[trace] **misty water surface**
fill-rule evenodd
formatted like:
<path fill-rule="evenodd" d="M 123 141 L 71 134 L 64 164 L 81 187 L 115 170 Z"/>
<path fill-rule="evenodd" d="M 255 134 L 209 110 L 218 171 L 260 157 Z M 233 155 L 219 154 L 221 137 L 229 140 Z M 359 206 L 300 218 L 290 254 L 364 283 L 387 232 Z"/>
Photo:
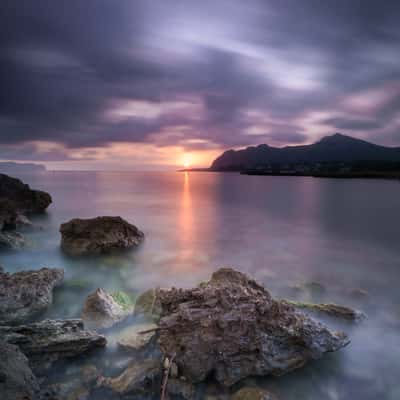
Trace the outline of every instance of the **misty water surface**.
<path fill-rule="evenodd" d="M 230 173 L 121 173 L 89 172 L 52 172 L 42 175 L 21 177 L 33 187 L 52 193 L 53 202 L 46 215 L 35 217 L 34 223 L 44 228 L 25 231 L 30 243 L 29 248 L 17 253 L 2 253 L 0 263 L 8 271 L 54 267 L 65 269 L 65 285 L 56 291 L 54 303 L 45 316 L 65 318 L 79 317 L 85 297 L 96 288 L 101 287 L 111 291 L 126 290 L 134 296 L 149 287 L 189 287 L 207 279 L 218 266 L 232 266 L 257 278 L 276 296 L 309 301 L 335 302 L 356 307 L 366 312 L 369 318 L 364 324 L 339 326 L 349 333 L 352 343 L 346 348 L 285 377 L 260 379 L 257 383 L 265 386 L 281 396 L 282 400 L 316 399 L 400 399 L 400 347 L 400 245 L 400 182 L 385 180 L 343 180 L 290 177 L 247 176 Z M 93 217 L 99 215 L 119 215 L 138 226 L 147 235 L 144 244 L 134 251 L 92 259 L 70 259 L 60 252 L 59 224 L 75 217 Z M 323 286 L 318 292 L 302 289 L 304 283 L 316 282 Z M 355 296 L 358 289 L 366 290 L 367 295 Z"/>

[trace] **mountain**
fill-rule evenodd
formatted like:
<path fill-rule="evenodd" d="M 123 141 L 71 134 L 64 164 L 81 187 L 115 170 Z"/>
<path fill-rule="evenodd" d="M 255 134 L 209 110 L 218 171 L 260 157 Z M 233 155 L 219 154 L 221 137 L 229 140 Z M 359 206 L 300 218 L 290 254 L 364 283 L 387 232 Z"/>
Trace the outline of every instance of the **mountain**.
<path fill-rule="evenodd" d="M 216 171 L 227 171 L 225 170 L 238 171 L 248 169 L 255 168 L 269 164 L 324 163 L 329 162 L 341 162 L 350 163 L 360 161 L 373 161 L 400 162 L 400 147 L 386 147 L 374 144 L 348 136 L 337 133 L 330 136 L 326 136 L 316 143 L 308 145 L 290 146 L 278 148 L 263 144 L 255 147 L 253 146 L 240 150 L 229 150 L 224 153 L 213 161 L 210 169 Z"/>

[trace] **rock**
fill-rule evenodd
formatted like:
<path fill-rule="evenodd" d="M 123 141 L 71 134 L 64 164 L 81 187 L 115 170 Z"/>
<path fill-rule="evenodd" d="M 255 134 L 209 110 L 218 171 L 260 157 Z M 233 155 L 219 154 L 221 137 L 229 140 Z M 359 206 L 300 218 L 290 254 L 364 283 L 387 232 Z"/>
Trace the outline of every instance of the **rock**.
<path fill-rule="evenodd" d="M 194 385 L 192 383 L 179 379 L 169 378 L 167 386 L 167 390 L 168 394 L 169 394 L 176 397 L 180 399 L 189 400 L 193 400 L 195 397 L 196 389 Z"/>
<path fill-rule="evenodd" d="M 106 216 L 89 219 L 74 219 L 61 225 L 60 230 L 62 236 L 61 243 L 62 250 L 69 254 L 75 256 L 79 256 L 91 254 L 101 254 L 109 252 L 113 250 L 123 249 L 138 246 L 144 238 L 144 234 L 135 226 L 127 222 L 120 217 L 115 217 Z"/>
<path fill-rule="evenodd" d="M 363 300 L 368 299 L 369 296 L 368 291 L 360 288 L 354 288 L 350 290 L 349 290 L 347 294 L 347 295 L 356 300 Z"/>
<path fill-rule="evenodd" d="M 33 226 L 33 225 L 29 218 L 22 214 L 18 214 L 16 220 L 17 227 L 18 226 L 24 226 L 29 227 Z"/>
<path fill-rule="evenodd" d="M 135 309 L 134 311 L 135 315 L 141 315 L 151 320 L 158 321 L 160 317 L 161 313 L 161 305 L 160 300 L 158 296 L 159 289 L 149 289 L 140 295 L 137 299 L 135 305 Z"/>
<path fill-rule="evenodd" d="M 55 269 L 43 268 L 36 271 L 25 271 L 12 274 L 4 273 L 0 273 L 0 321 L 6 324 L 20 322 L 28 318 L 32 317 L 45 310 L 52 302 L 52 295 L 53 289 L 62 283 L 65 272 L 61 269 Z"/>
<path fill-rule="evenodd" d="M 170 369 L 170 374 L 171 378 L 178 378 L 179 374 L 178 367 L 176 363 L 172 361 Z"/>
<path fill-rule="evenodd" d="M 14 203 L 7 199 L 0 199 L 0 231 L 3 231 L 16 229 L 17 225 L 18 212 L 16 207 Z"/>
<path fill-rule="evenodd" d="M 17 250 L 25 246 L 24 236 L 14 230 L 19 226 L 30 224 L 30 222 L 24 213 L 29 213 L 42 212 L 48 207 L 51 202 L 51 196 L 47 193 L 30 189 L 30 187 L 19 180 L 0 173 L 0 248 Z"/>
<path fill-rule="evenodd" d="M 271 393 L 261 388 L 253 387 L 244 387 L 239 390 L 231 396 L 231 400 L 276 400 L 277 398 Z"/>
<path fill-rule="evenodd" d="M 222 268 L 213 274 L 211 280 L 204 286 L 186 290 L 178 289 L 160 290 L 158 294 L 162 308 L 162 314 L 159 322 L 158 343 L 162 352 L 166 356 L 174 354 L 174 359 L 182 375 L 194 383 L 203 381 L 212 374 L 218 382 L 225 386 L 230 386 L 249 376 L 272 375 L 281 375 L 300 367 L 308 361 L 320 358 L 324 353 L 338 350 L 351 342 L 344 333 L 330 331 L 327 327 L 296 309 L 288 303 L 273 299 L 267 290 L 256 282 L 239 272 L 229 268 Z"/>
<path fill-rule="evenodd" d="M 37 398 L 36 396 L 39 391 L 39 385 L 36 378 L 30 369 L 28 360 L 24 354 L 20 351 L 18 347 L 4 342 L 0 342 L 0 398 L 3 400 L 33 400 Z"/>
<path fill-rule="evenodd" d="M 133 313 L 133 307 L 124 307 L 117 302 L 112 295 L 100 288 L 99 287 L 96 291 L 88 296 L 85 302 L 82 317 L 86 327 L 101 329 L 108 328 L 121 321 L 131 314 Z"/>
<path fill-rule="evenodd" d="M 52 200 L 51 196 L 45 192 L 37 190 L 32 190 L 29 185 L 25 184 L 20 180 L 4 174 L 0 174 L 0 199 L 6 199 L 12 202 L 16 210 L 23 214 L 26 213 L 33 213 L 42 212 L 51 204 Z"/>
<path fill-rule="evenodd" d="M 155 341 L 155 334 L 157 325 L 150 323 L 142 323 L 138 324 L 132 325 L 122 331 L 119 335 L 118 341 L 118 345 L 123 349 L 130 352 L 135 353 L 148 353 L 153 350 L 151 347 L 152 341 Z M 150 331 L 142 334 L 138 332 L 147 332 L 145 331 Z"/>
<path fill-rule="evenodd" d="M 315 313 L 325 315 L 336 318 L 343 319 L 356 322 L 360 322 L 366 319 L 366 314 L 360 311 L 351 308 L 330 303 L 326 304 L 319 304 L 296 302 L 286 300 L 286 302 L 296 308 Z"/>
<path fill-rule="evenodd" d="M 10 231 L 0 231 L 0 248 L 3 249 L 18 250 L 26 246 L 26 241 L 23 235 L 18 232 Z"/>
<path fill-rule="evenodd" d="M 161 382 L 161 364 L 159 359 L 152 358 L 140 362 L 134 361 L 122 374 L 115 378 L 105 378 L 103 381 L 102 386 L 108 388 L 117 393 L 123 396 L 128 395 L 135 395 L 155 393 L 159 393 Z"/>
<path fill-rule="evenodd" d="M 21 350 L 28 358 L 33 371 L 38 375 L 42 374 L 51 367 L 54 362 L 67 358 L 76 357 L 98 348 L 106 346 L 106 341 L 105 337 L 91 331 L 85 330 L 82 321 L 78 319 L 73 319 L 69 320 L 44 320 L 39 322 L 26 325 L 14 326 L 0 326 L 0 335 L 6 342 L 19 346 Z"/>

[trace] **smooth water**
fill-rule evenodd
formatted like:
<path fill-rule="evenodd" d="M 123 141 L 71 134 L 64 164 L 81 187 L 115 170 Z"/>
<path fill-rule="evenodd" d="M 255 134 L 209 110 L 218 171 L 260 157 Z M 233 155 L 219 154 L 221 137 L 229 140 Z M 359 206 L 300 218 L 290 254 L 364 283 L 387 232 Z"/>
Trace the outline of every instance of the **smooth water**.
<path fill-rule="evenodd" d="M 26 234 L 30 242 L 30 247 L 17 253 L 1 253 L 0 263 L 8 271 L 54 267 L 65 269 L 65 285 L 56 291 L 54 302 L 45 317 L 79 317 L 85 297 L 99 286 L 111 291 L 125 290 L 134 295 L 150 287 L 189 287 L 209 278 L 212 271 L 221 266 L 232 266 L 253 276 L 264 284 L 275 296 L 301 300 L 331 302 L 357 307 L 368 314 L 368 320 L 362 324 L 341 326 L 350 334 L 352 342 L 348 347 L 289 375 L 279 378 L 265 378 L 257 381 L 279 395 L 282 400 L 400 399 L 400 245 L 400 182 L 385 180 L 348 180 L 287 177 L 248 176 L 231 173 L 155 173 L 52 172 L 42 175 L 21 177 L 34 188 L 46 190 L 53 195 L 53 203 L 46 214 L 33 220 L 44 229 L 27 230 Z M 119 215 L 138 226 L 146 235 L 145 242 L 138 249 L 122 254 L 90 259 L 70 259 L 60 252 L 59 224 L 75 217 L 93 217 L 100 215 Z M 316 291 L 305 289 L 303 283 L 316 282 L 324 286 Z M 366 295 L 356 297 L 355 288 L 367 291 Z"/>

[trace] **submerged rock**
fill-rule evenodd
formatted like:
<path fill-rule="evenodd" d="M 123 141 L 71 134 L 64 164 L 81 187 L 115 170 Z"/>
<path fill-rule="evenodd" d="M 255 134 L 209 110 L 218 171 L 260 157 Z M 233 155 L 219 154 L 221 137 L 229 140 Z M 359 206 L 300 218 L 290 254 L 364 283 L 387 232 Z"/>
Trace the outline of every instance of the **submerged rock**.
<path fill-rule="evenodd" d="M 18 345 L 21 350 L 28 358 L 33 371 L 37 374 L 43 374 L 56 361 L 68 358 L 79 356 L 87 352 L 106 345 L 106 341 L 105 337 L 100 335 L 95 332 L 84 329 L 83 322 L 78 319 L 73 319 L 69 320 L 45 320 L 35 323 L 17 326 L 0 326 L 0 336 L 5 341 L 11 344 Z"/>
<path fill-rule="evenodd" d="M 232 395 L 230 400 L 277 400 L 277 399 L 273 394 L 268 391 L 267 390 L 255 387 L 244 387 L 239 390 Z"/>
<path fill-rule="evenodd" d="M 144 238 L 144 234 L 137 227 L 118 217 L 104 216 L 90 219 L 74 219 L 61 225 L 60 230 L 62 236 L 61 243 L 61 248 L 68 254 L 78 256 L 92 254 L 96 255 L 106 253 L 113 250 L 123 249 L 138 246 Z"/>
<path fill-rule="evenodd" d="M 52 293 L 54 288 L 62 283 L 65 272 L 61 269 L 55 269 L 43 268 L 36 271 L 27 271 L 17 272 L 13 274 L 3 273 L 0 272 L 0 321 L 3 323 L 15 323 L 20 322 L 37 314 L 45 310 L 52 302 Z"/>
<path fill-rule="evenodd" d="M 190 382 L 184 380 L 178 379 L 172 377 L 168 380 L 167 389 L 168 394 L 174 396 L 173 398 L 188 400 L 193 400 L 195 397 L 196 389 L 194 385 Z"/>
<path fill-rule="evenodd" d="M 129 307 L 129 305 L 118 303 L 113 296 L 99 287 L 96 291 L 88 296 L 85 302 L 82 314 L 82 318 L 86 326 L 90 328 L 108 328 L 121 321 L 131 314 L 133 313 L 133 306 Z"/>
<path fill-rule="evenodd" d="M 0 249 L 5 249 L 18 250 L 26 246 L 26 241 L 24 237 L 21 233 L 13 231 L 0 231 Z"/>
<path fill-rule="evenodd" d="M 34 400 L 39 391 L 39 385 L 37 380 L 30 368 L 28 360 L 25 355 L 21 352 L 17 346 L 0 341 L 0 398 L 3 400 Z"/>
<path fill-rule="evenodd" d="M 161 369 L 160 360 L 152 358 L 140 362 L 136 361 L 131 364 L 122 374 L 114 378 L 104 378 L 102 385 L 103 387 L 108 388 L 121 395 L 135 395 L 155 393 L 159 392 L 161 383 Z"/>
<path fill-rule="evenodd" d="M 218 382 L 225 386 L 230 386 L 244 378 L 256 375 L 282 375 L 304 365 L 307 361 L 320 358 L 324 353 L 338 350 L 349 343 L 349 339 L 344 333 L 330 331 L 327 327 L 296 309 L 288 303 L 273 299 L 267 290 L 259 284 L 242 273 L 229 268 L 222 268 L 213 274 L 209 282 L 193 289 L 185 290 L 180 289 L 160 290 L 158 295 L 162 308 L 162 314 L 159 322 L 158 341 L 161 350 L 165 356 L 172 355 L 179 369 L 188 380 L 195 383 L 203 381 L 212 374 Z"/>
<path fill-rule="evenodd" d="M 339 305 L 331 303 L 323 304 L 325 303 L 319 304 L 307 303 L 290 301 L 286 300 L 286 302 L 296 308 L 315 313 L 337 318 L 351 321 L 360 322 L 366 318 L 366 314 L 358 310 L 353 309 L 349 307 Z"/>

